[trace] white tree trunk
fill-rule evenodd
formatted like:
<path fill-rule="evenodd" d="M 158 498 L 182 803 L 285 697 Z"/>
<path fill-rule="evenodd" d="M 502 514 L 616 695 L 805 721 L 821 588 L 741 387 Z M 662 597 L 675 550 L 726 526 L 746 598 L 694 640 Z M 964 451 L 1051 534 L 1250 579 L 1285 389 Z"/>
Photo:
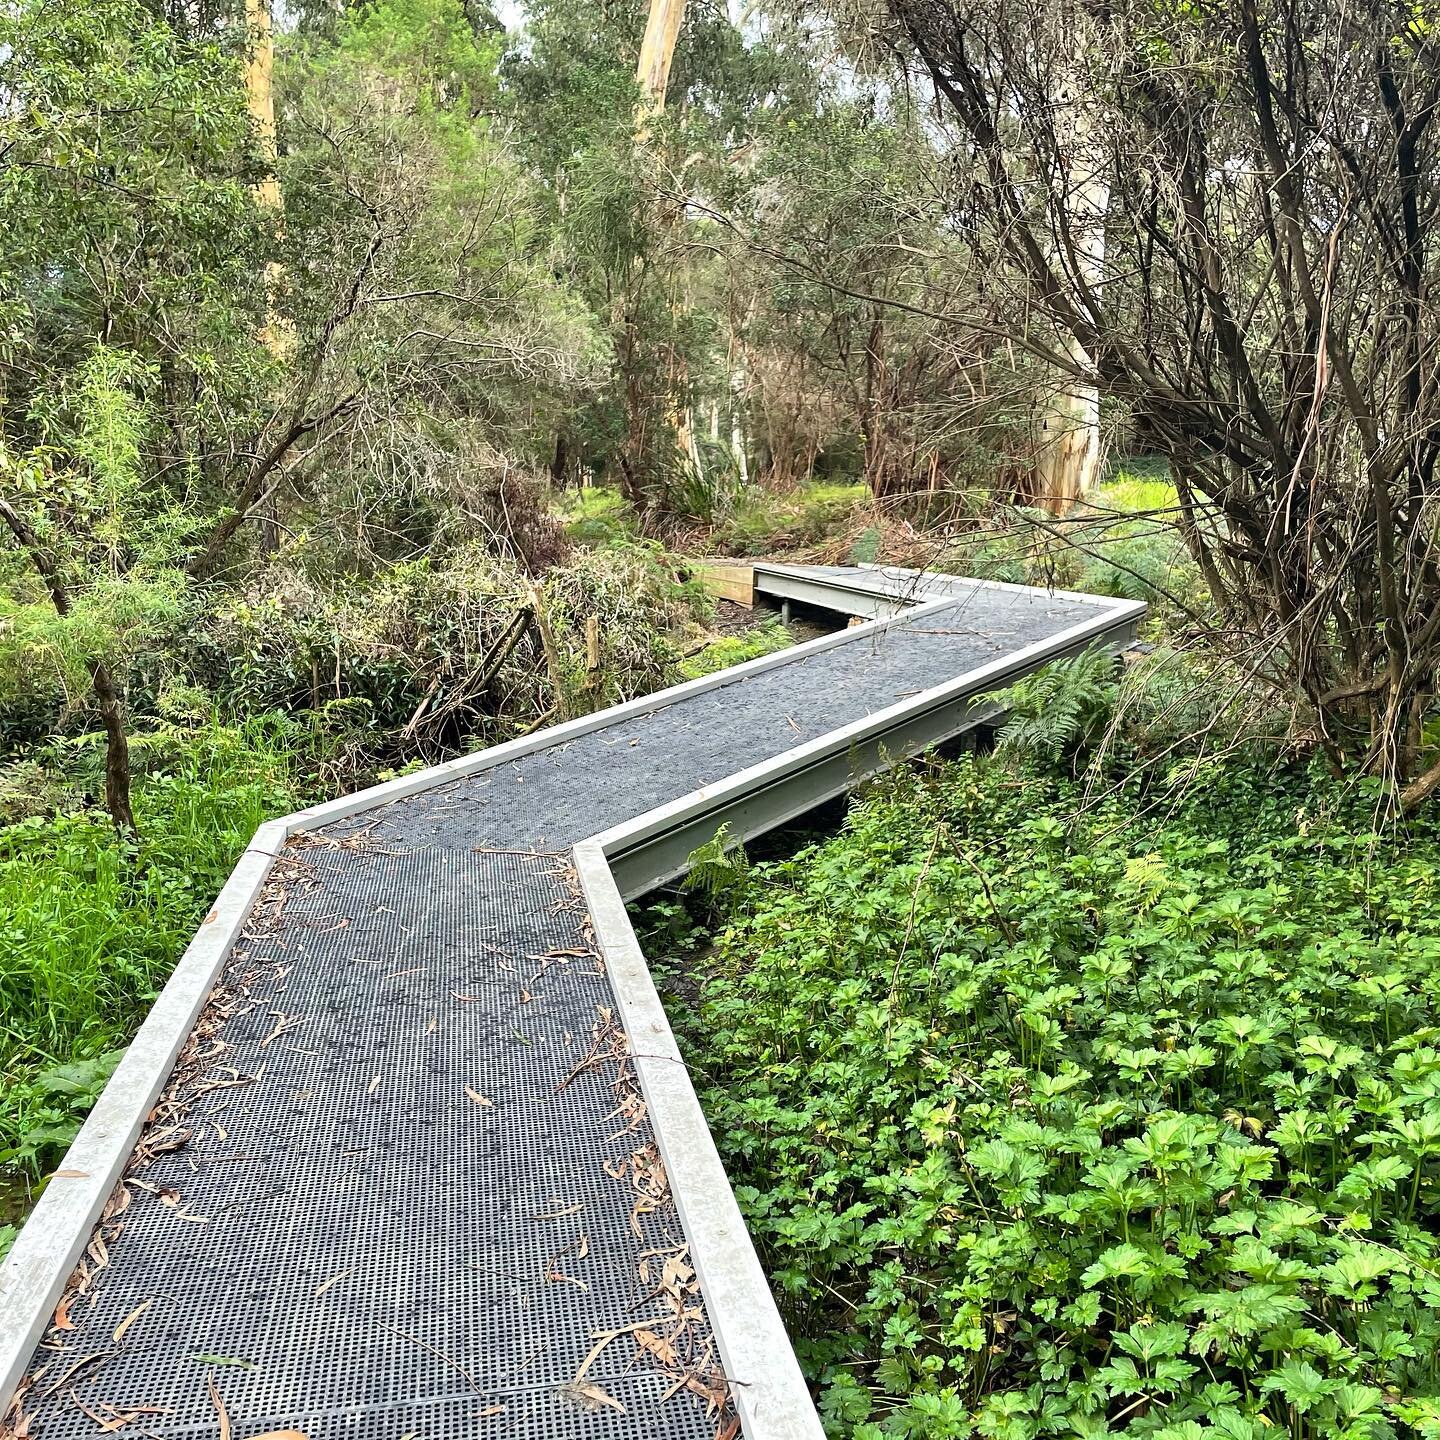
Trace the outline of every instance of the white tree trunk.
<path fill-rule="evenodd" d="M 664 109 L 668 80 L 679 30 L 683 19 L 685 0 L 651 0 L 635 78 L 642 94 L 640 123 L 642 128 L 645 113 L 659 113 Z"/>
<path fill-rule="evenodd" d="M 1034 470 L 1034 498 L 1040 505 L 1061 514 L 1094 489 L 1099 479 L 1100 456 L 1099 395 L 1097 387 L 1072 379 L 1062 381 L 1044 396 L 1037 417 Z M 1088 366 L 1089 358 L 1082 347 L 1073 340 L 1065 348 L 1078 365 Z"/>
<path fill-rule="evenodd" d="M 262 205 L 275 210 L 281 209 L 281 198 L 275 174 L 277 154 L 277 135 L 273 101 L 272 79 L 274 50 L 269 0 L 245 0 L 245 14 L 247 29 L 247 57 L 245 69 L 247 108 L 254 126 L 259 149 L 266 166 L 266 176 L 257 189 L 257 197 Z"/>
<path fill-rule="evenodd" d="M 742 488 L 748 488 L 749 480 L 747 445 L 744 422 L 747 388 L 747 356 L 742 342 L 737 345 L 732 342 L 732 361 L 729 379 L 730 400 L 731 448 L 737 464 L 739 481 Z"/>
<path fill-rule="evenodd" d="M 256 199 L 263 208 L 283 218 L 283 200 L 276 173 L 278 153 L 272 82 L 274 52 L 273 33 L 269 0 L 244 0 L 248 40 L 245 79 L 247 106 L 255 131 L 258 147 L 265 164 L 265 175 L 256 188 Z M 267 317 L 263 340 L 277 359 L 285 360 L 293 353 L 295 336 L 289 320 L 278 313 L 275 300 L 284 281 L 284 270 L 280 262 L 271 260 L 265 267 L 264 281 L 267 298 Z"/>
<path fill-rule="evenodd" d="M 1105 227 L 1111 193 L 1102 142 L 1093 133 L 1085 107 L 1073 103 L 1083 80 L 1084 23 L 1074 8 L 1064 3 L 1058 8 L 1062 35 L 1071 48 L 1072 64 L 1061 72 L 1057 107 L 1068 117 L 1073 141 L 1064 163 L 1062 211 L 1068 218 L 1078 279 L 1097 297 L 1102 289 L 1105 255 Z M 1098 484 L 1101 455 L 1099 388 L 1067 373 L 1043 398 L 1036 417 L 1034 499 L 1057 514 L 1070 508 Z M 1092 370 L 1092 360 L 1080 343 L 1069 336 L 1063 348 L 1082 376 Z"/>

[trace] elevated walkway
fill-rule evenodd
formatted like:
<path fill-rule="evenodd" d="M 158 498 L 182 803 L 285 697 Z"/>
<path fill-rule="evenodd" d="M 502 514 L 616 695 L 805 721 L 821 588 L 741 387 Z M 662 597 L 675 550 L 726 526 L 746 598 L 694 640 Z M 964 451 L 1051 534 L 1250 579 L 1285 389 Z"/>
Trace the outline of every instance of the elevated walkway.
<path fill-rule="evenodd" d="M 315 1440 L 432 1440 L 491 1435 L 540 1440 L 820 1440 L 818 1419 L 624 909 L 624 900 L 684 871 L 688 855 L 724 822 L 738 840 L 766 831 L 906 756 L 994 717 L 984 695 L 1054 658 L 1133 638 L 1142 604 L 872 568 L 756 566 L 756 592 L 879 619 L 261 827 L 0 1270 L 0 1400 L 23 1435 L 61 1440 L 118 1432 L 161 1440 L 250 1440 L 284 1430 Z"/>

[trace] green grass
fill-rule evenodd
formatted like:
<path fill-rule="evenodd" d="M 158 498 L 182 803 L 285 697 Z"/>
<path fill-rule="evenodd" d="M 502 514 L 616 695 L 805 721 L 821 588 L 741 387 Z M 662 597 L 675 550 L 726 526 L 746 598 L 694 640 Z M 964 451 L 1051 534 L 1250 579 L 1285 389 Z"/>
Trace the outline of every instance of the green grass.
<path fill-rule="evenodd" d="M 1173 516 L 1178 506 L 1178 497 L 1174 485 L 1167 481 L 1123 478 L 1101 487 L 1097 498 L 1099 507 L 1111 511 L 1120 511 L 1128 514 Z"/>
<path fill-rule="evenodd" d="M 869 487 L 862 481 L 834 482 L 817 482 L 806 484 L 799 493 L 802 509 L 826 508 L 833 509 L 869 503 L 870 498 Z"/>
<path fill-rule="evenodd" d="M 1329 780 L 1232 759 L 1183 796 L 1149 797 L 1133 784 L 1081 814 L 1082 792 L 1057 772 L 988 758 L 945 766 L 933 779 L 897 779 L 855 810 L 844 833 L 785 864 L 752 867 L 697 1004 L 675 1012 L 714 1133 L 836 1440 L 1128 1435 L 1167 1440 L 1364 1440 L 1440 1435 L 1440 846 L 1433 832 L 1374 837 L 1365 796 L 1344 797 Z"/>
<path fill-rule="evenodd" d="M 723 637 L 683 660 L 678 667 L 681 679 L 692 680 L 786 648 L 794 643 L 793 637 L 779 619 L 770 619 L 740 635 Z"/>
<path fill-rule="evenodd" d="M 1154 457 L 1128 457 L 1115 464 L 1105 482 L 1099 487 L 1098 504 L 1105 509 L 1140 514 L 1159 512 L 1171 514 L 1178 504 L 1177 492 L 1171 478 L 1168 462 Z"/>
<path fill-rule="evenodd" d="M 0 829 L 0 1161 L 37 1177 L 63 1153 L 113 1063 L 200 922 L 253 831 L 264 820 L 302 804 L 303 783 L 295 758 L 304 752 L 281 717 L 267 717 L 236 727 L 217 727 L 194 734 L 163 732 L 135 744 L 136 759 L 150 770 L 137 776 L 133 800 L 142 841 L 138 850 L 118 842 L 107 818 L 98 809 L 25 821 Z M 84 745 L 55 751 L 84 773 L 93 768 L 97 754 Z"/>

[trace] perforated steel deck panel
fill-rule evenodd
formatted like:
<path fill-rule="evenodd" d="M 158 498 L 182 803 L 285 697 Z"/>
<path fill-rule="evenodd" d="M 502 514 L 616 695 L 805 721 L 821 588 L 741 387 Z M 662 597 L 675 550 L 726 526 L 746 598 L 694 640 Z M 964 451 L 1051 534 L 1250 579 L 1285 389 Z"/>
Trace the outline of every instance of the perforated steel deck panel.
<path fill-rule="evenodd" d="M 628 1331 L 675 1311 L 657 1284 L 663 1262 L 686 1245 L 672 1208 L 644 1202 L 653 1139 L 613 1056 L 585 1067 L 614 1002 L 563 853 L 574 842 L 1091 617 L 1094 607 L 1034 593 L 975 590 L 947 608 L 631 717 L 525 757 L 357 815 L 291 847 L 227 969 L 203 1063 L 180 1067 L 172 1086 L 188 1103 L 188 1143 L 142 1169 L 104 1267 L 36 1356 L 23 1409 L 40 1440 L 80 1440 L 117 1414 L 131 1413 L 122 1435 L 216 1436 L 221 1404 L 236 1440 L 289 1428 L 319 1440 L 446 1440 L 453 1436 L 714 1440 L 718 1422 L 698 1396 L 639 1355 Z M 713 1370 L 701 1300 L 689 1294 L 679 1374 Z M 589 1362 L 598 1333 L 626 1329 Z M 593 1394 L 566 1388 L 581 1369 Z"/>
<path fill-rule="evenodd" d="M 101 1406 L 159 1405 L 173 1411 L 126 1427 L 158 1435 L 215 1435 L 218 1415 L 206 1383 L 213 1377 L 237 1437 L 290 1427 L 318 1437 L 468 1434 L 482 1415 L 486 1434 L 713 1437 L 703 1406 L 685 1391 L 660 1405 L 672 1381 L 636 1363 L 635 1344 L 619 1338 L 584 1373 L 626 1411 L 562 1394 L 593 1346 L 592 1332 L 653 1317 L 663 1333 L 670 1308 L 647 1295 L 639 1264 L 684 1246 L 672 1210 L 638 1214 L 627 1162 L 651 1137 L 617 1113 L 613 1062 L 582 1069 L 607 992 L 563 859 L 432 851 L 410 855 L 310 846 L 293 851 L 278 929 L 264 916 L 226 972 L 237 1005 L 224 1031 L 228 1048 L 205 1069 L 210 1081 L 259 1077 L 198 1096 L 187 1120 L 193 1139 L 138 1177 L 179 1195 L 136 1190 L 111 1265 L 98 1277 L 94 1310 L 72 1307 L 78 1327 L 34 1388 L 40 1398 L 79 1355 L 112 1351 L 33 1407 L 32 1431 L 54 1440 L 95 1434 Z M 110 1339 L 125 1317 L 149 1300 L 118 1346 Z"/>
<path fill-rule="evenodd" d="M 1034 591 L 973 590 L 942 610 L 900 619 L 883 631 L 861 632 L 853 642 L 820 651 L 610 726 L 356 817 L 333 829 L 371 828 L 386 843 L 413 847 L 487 845 L 558 849 L 809 740 L 827 734 L 896 702 L 1096 616 L 1096 606 Z"/>

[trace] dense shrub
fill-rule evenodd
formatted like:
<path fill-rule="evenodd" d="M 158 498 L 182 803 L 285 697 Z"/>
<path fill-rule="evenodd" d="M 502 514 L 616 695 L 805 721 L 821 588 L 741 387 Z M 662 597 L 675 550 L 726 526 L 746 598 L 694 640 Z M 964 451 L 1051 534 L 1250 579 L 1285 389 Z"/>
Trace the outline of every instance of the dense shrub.
<path fill-rule="evenodd" d="M 881 793 L 856 809 L 843 835 L 788 862 L 752 871 L 748 899 L 724 932 L 687 1039 L 713 1127 L 836 1437 L 1078 1435 L 1368 1437 L 1440 1433 L 1440 1032 L 1434 1023 L 1440 966 L 1435 837 L 1372 837 L 1363 804 L 1314 779 L 1231 766 L 1180 801 L 1123 793 L 1075 819 L 1079 795 L 1064 783 L 993 760 L 968 760 Z"/>
<path fill-rule="evenodd" d="M 342 701 L 347 724 L 369 730 L 368 753 L 386 762 L 440 758 L 449 753 L 498 741 L 533 722 L 555 703 L 555 688 L 534 626 L 493 667 L 488 663 L 518 612 L 533 606 L 534 584 L 520 568 L 477 547 L 458 552 L 444 561 L 396 565 L 370 583 L 321 584 L 293 571 L 259 576 L 240 592 L 225 595 L 198 628 L 196 676 L 230 713 L 243 716 L 272 709 L 317 711 Z M 577 549 L 566 564 L 551 567 L 538 587 L 556 642 L 567 700 L 583 698 L 586 706 L 629 698 L 667 684 L 679 652 L 669 638 L 690 615 L 697 597 L 679 584 L 656 548 L 619 543 L 601 550 Z M 599 625 L 601 670 L 595 677 L 586 676 L 586 623 L 593 617 Z"/>

